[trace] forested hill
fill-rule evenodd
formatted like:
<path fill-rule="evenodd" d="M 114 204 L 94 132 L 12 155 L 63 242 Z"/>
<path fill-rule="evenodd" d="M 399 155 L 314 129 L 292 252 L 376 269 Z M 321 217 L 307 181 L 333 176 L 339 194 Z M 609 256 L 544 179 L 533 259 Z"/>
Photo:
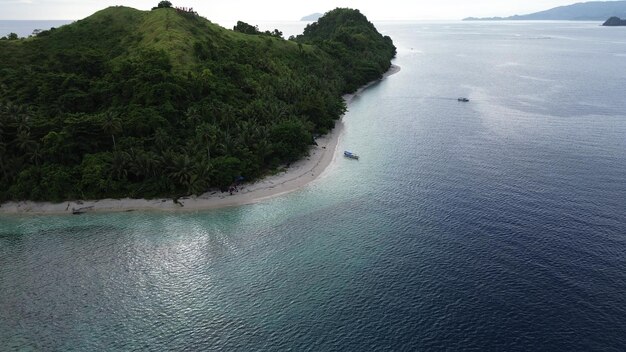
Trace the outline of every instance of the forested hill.
<path fill-rule="evenodd" d="M 626 26 L 626 20 L 623 20 L 618 17 L 613 16 L 606 20 L 603 24 L 603 26 Z"/>
<path fill-rule="evenodd" d="M 382 36 L 358 10 L 336 9 L 309 26 L 303 35 L 285 41 L 279 30 L 261 33 L 257 27 L 241 22 L 231 31 L 209 22 L 190 9 L 177 9 L 168 5 L 145 12 L 125 7 L 110 7 L 80 21 L 24 39 L 0 39 L 0 200 L 48 200 L 173 196 L 202 193 L 211 187 L 225 187 L 241 177 L 251 181 L 281 164 L 297 159 L 306 154 L 315 134 L 328 132 L 346 108 L 340 96 L 380 76 L 389 68 L 395 49 L 390 38 Z"/>

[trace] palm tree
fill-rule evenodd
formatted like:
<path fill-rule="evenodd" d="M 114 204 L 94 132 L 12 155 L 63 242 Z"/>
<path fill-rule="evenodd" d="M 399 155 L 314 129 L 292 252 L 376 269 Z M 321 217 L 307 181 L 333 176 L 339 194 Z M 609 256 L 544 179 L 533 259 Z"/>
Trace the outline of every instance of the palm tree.
<path fill-rule="evenodd" d="M 120 120 L 114 112 L 108 111 L 102 115 L 103 120 L 101 125 L 104 132 L 111 135 L 114 149 L 116 149 L 115 134 L 122 132 L 122 125 L 121 118 Z"/>
<path fill-rule="evenodd" d="M 278 103 L 273 103 L 268 105 L 268 113 L 272 119 L 276 120 L 280 120 L 284 118 L 288 115 L 288 110 L 286 106 L 277 104 Z"/>
<path fill-rule="evenodd" d="M 160 167 L 160 162 L 158 157 L 154 153 L 141 150 L 138 153 L 132 150 L 130 155 L 130 159 L 131 163 L 130 171 L 137 176 L 147 178 L 156 176 Z"/>
<path fill-rule="evenodd" d="M 226 105 L 219 109 L 220 112 L 221 124 L 225 126 L 226 128 L 226 133 L 230 135 L 230 129 L 232 126 L 237 120 L 234 109 L 230 106 Z"/>
<path fill-rule="evenodd" d="M 11 160 L 9 160 L 8 156 L 3 152 L 4 153 L 0 153 L 0 173 L 1 177 L 0 178 L 5 178 L 3 179 L 9 178 L 13 169 L 11 166 Z"/>
<path fill-rule="evenodd" d="M 4 117 L 4 115 L 0 113 L 0 142 L 4 140 L 3 134 L 4 134 L 5 129 L 7 126 L 7 122 Z"/>
<path fill-rule="evenodd" d="M 37 144 L 36 142 L 32 140 L 30 133 L 26 130 L 20 130 L 16 136 L 14 142 L 19 150 L 27 153 L 31 151 L 35 148 L 36 148 Z"/>
<path fill-rule="evenodd" d="M 223 135 L 221 141 L 222 142 L 217 145 L 218 150 L 224 155 L 231 155 L 234 153 L 237 143 L 236 138 L 231 135 L 227 133 Z"/>
<path fill-rule="evenodd" d="M 32 116 L 32 111 L 29 109 L 22 106 L 19 106 L 19 107 L 15 113 L 14 118 L 17 124 L 17 130 L 20 131 L 30 131 Z"/>
<path fill-rule="evenodd" d="M 192 174 L 189 182 L 187 186 L 187 192 L 190 194 L 200 195 L 206 191 L 209 185 L 211 168 L 211 163 L 199 163 L 195 168 L 195 173 Z"/>
<path fill-rule="evenodd" d="M 269 140 L 264 138 L 262 139 L 261 139 L 254 145 L 259 162 L 261 165 L 265 163 L 265 159 L 273 152 L 273 145 L 268 141 Z"/>
<path fill-rule="evenodd" d="M 0 126 L 6 127 L 8 120 L 8 115 L 6 112 L 6 106 L 4 102 L 2 101 L 0 101 Z"/>
<path fill-rule="evenodd" d="M 195 126 L 201 122 L 202 116 L 199 109 L 195 106 L 192 106 L 187 109 L 185 113 L 186 120 L 187 122 L 187 126 L 191 127 Z"/>
<path fill-rule="evenodd" d="M 257 127 L 256 121 L 244 120 L 236 124 L 238 131 L 239 135 L 239 139 L 243 141 L 243 143 L 248 144 L 254 140 L 256 133 L 258 129 Z"/>
<path fill-rule="evenodd" d="M 43 158 L 43 152 L 39 143 L 35 143 L 35 144 L 32 150 L 30 150 L 29 155 L 29 160 L 35 164 L 36 166 L 40 166 L 40 162 Z"/>
<path fill-rule="evenodd" d="M 155 133 L 153 139 L 154 139 L 154 143 L 157 148 L 158 151 L 164 151 L 170 146 L 171 138 L 163 128 L 158 128 Z"/>
<path fill-rule="evenodd" d="M 128 173 L 127 168 L 127 164 L 130 157 L 127 152 L 119 151 L 113 151 L 113 157 L 110 168 L 110 171 L 113 177 L 119 180 L 122 180 L 126 178 Z"/>
<path fill-rule="evenodd" d="M 207 123 L 203 123 L 196 128 L 196 133 L 199 138 L 203 141 L 206 146 L 207 150 L 207 161 L 210 161 L 211 157 L 210 149 L 212 144 L 215 143 L 218 131 L 216 127 Z"/>
<path fill-rule="evenodd" d="M 10 120 L 16 127 L 18 131 L 30 131 L 30 123 L 32 112 L 30 109 L 24 108 L 26 107 L 10 102 L 6 102 L 1 108 L 0 115 L 4 116 L 9 119 L 4 121 L 6 125 Z"/>
<path fill-rule="evenodd" d="M 176 155 L 171 159 L 172 163 L 169 168 L 169 177 L 175 182 L 184 186 L 188 187 L 191 183 L 192 178 L 195 173 L 194 167 L 192 162 L 188 155 Z"/>

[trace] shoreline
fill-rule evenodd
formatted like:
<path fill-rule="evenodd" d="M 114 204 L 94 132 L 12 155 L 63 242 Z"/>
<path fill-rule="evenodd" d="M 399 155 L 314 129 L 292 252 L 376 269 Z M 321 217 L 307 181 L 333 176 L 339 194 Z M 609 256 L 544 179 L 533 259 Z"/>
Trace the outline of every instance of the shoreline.
<path fill-rule="evenodd" d="M 190 211 L 207 210 L 251 204 L 299 190 L 321 176 L 336 157 L 337 145 L 344 129 L 343 116 L 336 121 L 335 126 L 331 132 L 316 139 L 317 145 L 311 148 L 308 156 L 291 164 L 289 168 L 251 183 L 243 183 L 237 192 L 231 195 L 227 192 L 223 193 L 218 190 L 210 190 L 199 196 L 189 196 L 178 198 L 178 204 L 171 198 L 143 199 L 134 199 L 128 198 L 118 199 L 85 200 L 67 201 L 60 203 L 25 201 L 10 201 L 0 205 L 0 214 L 72 214 L 73 209 L 84 209 L 84 213 L 103 212 L 120 212 L 154 210 L 175 211 Z M 356 92 L 342 96 L 347 105 L 370 86 L 400 71 L 400 67 L 392 64 L 389 70 L 385 72 L 380 80 L 372 81 L 361 87 Z"/>

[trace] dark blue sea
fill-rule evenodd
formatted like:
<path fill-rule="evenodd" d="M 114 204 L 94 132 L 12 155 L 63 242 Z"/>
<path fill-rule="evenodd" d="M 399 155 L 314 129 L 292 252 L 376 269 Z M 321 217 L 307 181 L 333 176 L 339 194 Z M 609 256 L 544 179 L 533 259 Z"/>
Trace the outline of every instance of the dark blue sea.
<path fill-rule="evenodd" d="M 397 43 L 400 72 L 369 88 L 350 105 L 338 153 L 347 148 L 362 155 L 358 161 L 337 157 L 324 176 L 299 191 L 256 204 L 213 211 L 190 213 L 141 212 L 71 216 L 0 216 L 0 350 L 85 351 L 381 351 L 626 351 L 626 28 L 606 28 L 590 22 L 384 23 L 376 25 Z"/>

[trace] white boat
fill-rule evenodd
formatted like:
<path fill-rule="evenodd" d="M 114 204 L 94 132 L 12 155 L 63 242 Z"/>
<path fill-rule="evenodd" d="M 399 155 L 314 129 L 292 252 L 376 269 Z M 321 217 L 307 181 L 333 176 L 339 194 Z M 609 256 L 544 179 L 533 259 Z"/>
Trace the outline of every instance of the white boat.
<path fill-rule="evenodd" d="M 344 155 L 345 157 L 358 160 L 359 158 L 360 157 L 356 154 L 352 152 L 348 151 L 344 151 Z"/>

